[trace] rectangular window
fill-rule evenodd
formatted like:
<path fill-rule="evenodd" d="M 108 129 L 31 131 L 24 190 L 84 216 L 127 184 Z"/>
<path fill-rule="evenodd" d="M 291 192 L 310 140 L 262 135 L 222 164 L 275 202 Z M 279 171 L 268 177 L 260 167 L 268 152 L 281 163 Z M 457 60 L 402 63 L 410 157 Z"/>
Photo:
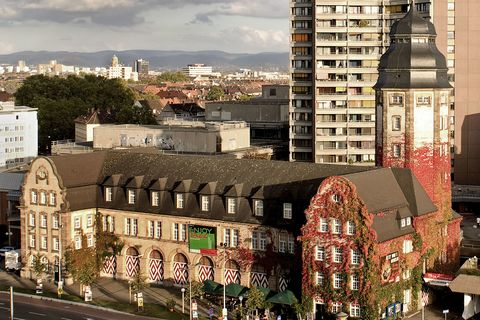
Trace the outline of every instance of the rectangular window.
<path fill-rule="evenodd" d="M 324 261 L 325 259 L 325 248 L 320 246 L 316 246 L 316 260 L 320 261 Z"/>
<path fill-rule="evenodd" d="M 224 243 L 227 247 L 231 247 L 231 229 L 224 229 L 224 237 L 223 241 Z"/>
<path fill-rule="evenodd" d="M 263 216 L 264 207 L 263 206 L 263 201 L 261 200 L 254 200 L 254 212 L 255 216 Z"/>
<path fill-rule="evenodd" d="M 81 227 L 81 217 L 77 216 L 75 217 L 74 218 L 74 228 L 76 229 L 80 229 Z"/>
<path fill-rule="evenodd" d="M 399 144 L 395 144 L 392 146 L 393 152 L 393 157 L 398 158 L 401 156 L 401 146 Z"/>
<path fill-rule="evenodd" d="M 404 290 L 404 304 L 410 304 L 411 302 L 411 289 L 408 289 Z"/>
<path fill-rule="evenodd" d="M 181 224 L 181 241 L 186 241 L 187 239 L 187 225 L 185 224 Z"/>
<path fill-rule="evenodd" d="M 252 249 L 255 250 L 265 250 L 266 244 L 266 235 L 264 232 L 258 231 L 253 231 L 252 234 Z"/>
<path fill-rule="evenodd" d="M 358 291 L 360 286 L 360 282 L 359 275 L 357 274 L 352 274 L 351 277 L 351 289 L 355 291 Z"/>
<path fill-rule="evenodd" d="M 41 214 L 40 216 L 41 220 L 40 223 L 41 221 L 40 226 L 42 228 L 46 228 L 47 226 L 47 215 L 45 214 Z"/>
<path fill-rule="evenodd" d="M 184 207 L 184 194 L 182 193 L 177 193 L 176 196 L 176 208 L 179 209 L 183 209 Z"/>
<path fill-rule="evenodd" d="M 321 272 L 317 272 L 316 279 L 316 284 L 322 286 L 324 285 L 324 274 Z"/>
<path fill-rule="evenodd" d="M 201 198 L 201 210 L 205 212 L 210 211 L 210 197 L 205 195 L 202 195 Z"/>
<path fill-rule="evenodd" d="M 40 204 L 45 205 L 47 201 L 47 199 L 46 192 L 42 191 L 41 193 L 40 191 Z"/>
<path fill-rule="evenodd" d="M 292 203 L 283 203 L 283 218 L 286 219 L 292 219 Z"/>
<path fill-rule="evenodd" d="M 148 221 L 147 237 L 148 236 L 150 238 L 154 237 L 155 228 L 154 221 Z"/>
<path fill-rule="evenodd" d="M 129 189 L 128 190 L 128 204 L 135 204 L 135 190 Z"/>
<path fill-rule="evenodd" d="M 403 279 L 405 280 L 410 279 L 411 275 L 411 270 L 409 269 L 405 269 L 402 274 Z"/>
<path fill-rule="evenodd" d="M 35 191 L 31 191 L 31 195 L 30 193 L 31 198 L 31 202 L 32 204 L 36 204 L 37 202 L 37 192 Z"/>
<path fill-rule="evenodd" d="M 356 227 L 355 222 L 351 221 L 347 221 L 347 234 L 350 235 L 355 235 L 356 233 Z"/>
<path fill-rule="evenodd" d="M 401 95 L 392 95 L 390 99 L 390 104 L 393 105 L 403 105 L 403 96 Z"/>
<path fill-rule="evenodd" d="M 431 96 L 427 95 L 423 95 L 421 96 L 417 96 L 417 105 L 421 105 L 430 106 L 431 104 Z"/>
<path fill-rule="evenodd" d="M 341 234 L 342 228 L 341 221 L 338 219 L 334 219 L 336 218 L 332 219 L 333 221 L 333 233 L 336 234 Z"/>
<path fill-rule="evenodd" d="M 233 229 L 232 242 L 232 243 L 234 247 L 238 247 L 239 243 L 239 230 L 237 229 Z"/>
<path fill-rule="evenodd" d="M 401 129 L 401 116 L 392 116 L 392 130 L 395 131 L 400 131 Z"/>
<path fill-rule="evenodd" d="M 94 243 L 94 239 L 93 234 L 88 234 L 87 237 L 87 246 L 89 247 L 93 247 Z"/>
<path fill-rule="evenodd" d="M 412 242 L 411 240 L 404 240 L 403 245 L 403 253 L 411 253 L 413 251 L 413 247 Z"/>
<path fill-rule="evenodd" d="M 328 232 L 328 220 L 325 218 L 320 218 L 320 232 L 324 233 Z"/>
<path fill-rule="evenodd" d="M 156 191 L 152 191 L 151 194 L 151 205 L 157 207 L 155 206 L 159 206 L 159 192 Z"/>
<path fill-rule="evenodd" d="M 334 289 L 338 289 L 342 287 L 342 275 L 339 273 L 334 273 L 333 278 L 333 285 Z"/>
<path fill-rule="evenodd" d="M 110 202 L 112 201 L 112 197 L 113 193 L 112 187 L 105 187 L 105 200 L 106 202 Z"/>
<path fill-rule="evenodd" d="M 155 221 L 155 231 L 154 236 L 156 239 L 160 239 L 162 236 L 162 223 L 159 221 Z"/>
<path fill-rule="evenodd" d="M 236 198 L 227 198 L 227 213 L 231 214 L 235 214 L 236 212 Z"/>
<path fill-rule="evenodd" d="M 292 234 L 288 234 L 288 252 L 291 254 L 295 253 L 294 252 L 294 247 L 295 243 L 294 240 L 294 236 Z"/>
<path fill-rule="evenodd" d="M 132 230 L 131 235 L 136 236 L 138 235 L 138 220 L 136 219 L 131 219 L 132 223 Z"/>
<path fill-rule="evenodd" d="M 284 253 L 286 252 L 287 248 L 287 235 L 283 233 L 280 233 L 279 236 L 279 252 Z"/>
<path fill-rule="evenodd" d="M 30 234 L 29 237 L 29 247 L 34 248 L 35 248 L 35 236 L 34 234 Z"/>
<path fill-rule="evenodd" d="M 49 205 L 54 206 L 56 203 L 56 194 L 52 192 L 49 195 Z"/>
<path fill-rule="evenodd" d="M 361 315 L 360 309 L 360 305 L 354 304 L 350 304 L 350 317 L 352 317 L 359 318 Z"/>
<path fill-rule="evenodd" d="M 126 235 L 130 235 L 130 233 L 131 223 L 130 218 L 125 218 L 124 230 L 124 234 Z"/>
<path fill-rule="evenodd" d="M 342 304 L 339 302 L 335 302 L 333 303 L 332 304 L 332 312 L 333 314 L 337 314 L 341 312 L 342 312 Z"/>
<path fill-rule="evenodd" d="M 259 243 L 259 250 L 265 251 L 267 246 L 267 236 L 265 232 L 259 232 L 260 236 Z"/>
<path fill-rule="evenodd" d="M 93 225 L 93 215 L 87 215 L 87 227 L 92 227 Z"/>
<path fill-rule="evenodd" d="M 80 236 L 76 236 L 78 237 L 75 237 L 75 249 L 77 250 L 82 248 L 82 240 Z"/>
<path fill-rule="evenodd" d="M 178 223 L 174 223 L 173 226 L 172 233 L 172 237 L 174 241 L 178 241 L 179 239 L 179 225 Z"/>
<path fill-rule="evenodd" d="M 54 229 L 58 229 L 59 227 L 59 215 L 55 214 L 52 217 L 52 228 Z"/>
<path fill-rule="evenodd" d="M 354 249 L 352 249 L 351 252 L 351 264 L 354 265 L 359 265 L 361 257 L 360 250 Z"/>
<path fill-rule="evenodd" d="M 52 240 L 52 245 L 53 251 L 59 251 L 59 239 L 57 237 L 53 237 Z"/>
<path fill-rule="evenodd" d="M 41 239 L 41 249 L 46 250 L 47 250 L 47 236 L 42 236 Z"/>
<path fill-rule="evenodd" d="M 342 248 L 337 247 L 333 247 L 333 261 L 336 263 L 341 263 L 343 259 L 342 258 L 343 252 Z"/>

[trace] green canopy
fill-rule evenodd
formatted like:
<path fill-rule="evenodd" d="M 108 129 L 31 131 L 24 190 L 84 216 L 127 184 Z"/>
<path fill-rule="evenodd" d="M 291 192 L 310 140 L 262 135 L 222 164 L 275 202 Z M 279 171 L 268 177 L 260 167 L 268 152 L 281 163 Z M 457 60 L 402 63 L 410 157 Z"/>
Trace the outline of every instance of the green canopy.
<path fill-rule="evenodd" d="M 205 280 L 203 283 L 203 289 L 205 293 L 210 294 L 215 294 L 217 290 L 219 290 L 224 287 L 221 284 L 211 280 Z"/>
<path fill-rule="evenodd" d="M 297 302 L 299 302 L 298 301 L 294 294 L 289 290 L 285 290 L 285 291 L 278 293 L 265 301 L 270 302 L 276 304 L 291 305 Z"/>
<path fill-rule="evenodd" d="M 269 288 L 261 287 L 257 287 L 257 289 L 263 293 L 264 297 L 265 301 L 266 300 L 271 297 L 275 294 L 275 292 Z"/>
<path fill-rule="evenodd" d="M 244 295 L 247 292 L 248 288 L 236 283 L 231 283 L 225 286 L 225 295 L 229 297 L 239 297 L 240 295 Z M 223 286 L 215 290 L 215 294 L 217 294 L 222 295 L 223 293 Z"/>

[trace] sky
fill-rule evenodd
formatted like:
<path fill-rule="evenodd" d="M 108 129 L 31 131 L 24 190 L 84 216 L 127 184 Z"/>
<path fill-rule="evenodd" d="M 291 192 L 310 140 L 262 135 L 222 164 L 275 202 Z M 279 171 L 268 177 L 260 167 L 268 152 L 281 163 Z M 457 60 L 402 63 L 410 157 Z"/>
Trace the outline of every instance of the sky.
<path fill-rule="evenodd" d="M 0 0 L 0 54 L 29 50 L 68 51 L 90 52 L 105 50 L 127 50 L 131 49 L 196 51 L 203 50 L 221 50 L 234 53 L 277 52 L 288 50 L 288 0 Z"/>

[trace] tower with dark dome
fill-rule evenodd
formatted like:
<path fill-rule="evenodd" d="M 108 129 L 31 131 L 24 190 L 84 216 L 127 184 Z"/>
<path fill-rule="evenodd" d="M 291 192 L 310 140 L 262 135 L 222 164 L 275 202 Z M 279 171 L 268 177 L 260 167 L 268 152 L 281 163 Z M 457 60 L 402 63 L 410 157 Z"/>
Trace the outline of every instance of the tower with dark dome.
<path fill-rule="evenodd" d="M 409 12 L 392 26 L 390 34 L 391 43 L 389 49 L 381 58 L 379 65 L 379 77 L 374 87 L 376 91 L 376 164 L 380 166 L 410 168 L 439 210 L 435 214 L 414 222 L 417 231 L 431 238 L 424 244 L 425 250 L 434 249 L 432 258 L 428 261 L 430 268 L 439 268 L 457 259 L 458 251 L 459 231 L 459 218 L 451 209 L 451 165 L 449 145 L 449 101 L 452 88 L 448 82 L 446 60 L 435 45 L 436 33 L 434 25 L 421 17 L 412 4 Z"/>

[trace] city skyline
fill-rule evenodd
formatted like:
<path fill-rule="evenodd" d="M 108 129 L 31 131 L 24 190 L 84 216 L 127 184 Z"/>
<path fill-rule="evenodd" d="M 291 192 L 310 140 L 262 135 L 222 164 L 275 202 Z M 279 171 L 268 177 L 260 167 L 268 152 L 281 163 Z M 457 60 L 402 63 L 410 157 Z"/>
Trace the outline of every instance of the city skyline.
<path fill-rule="evenodd" d="M 64 0 L 13 1 L 7 0 L 0 3 L 0 30 L 3 36 L 0 42 L 0 55 L 21 51 L 56 50 L 90 52 L 105 50 L 149 49 L 156 50 L 221 50 L 234 53 L 239 52 L 253 53 L 267 51 L 279 52 L 288 50 L 288 1 L 269 0 L 261 2 L 253 0 L 178 0 L 174 1 L 154 0 L 79 0 L 72 5 L 70 1 Z"/>

